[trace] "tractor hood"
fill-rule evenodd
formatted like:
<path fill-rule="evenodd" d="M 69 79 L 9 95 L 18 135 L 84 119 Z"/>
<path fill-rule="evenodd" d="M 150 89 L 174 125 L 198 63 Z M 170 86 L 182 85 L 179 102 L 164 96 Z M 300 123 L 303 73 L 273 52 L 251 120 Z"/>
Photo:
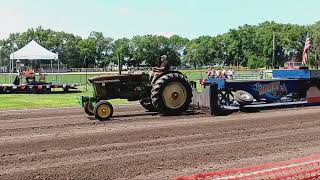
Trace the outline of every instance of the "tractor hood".
<path fill-rule="evenodd" d="M 142 74 L 138 74 L 136 75 L 108 75 L 96 76 L 88 79 L 90 83 L 99 83 L 112 82 L 129 81 L 138 81 L 142 80 L 142 78 L 146 75 Z"/>

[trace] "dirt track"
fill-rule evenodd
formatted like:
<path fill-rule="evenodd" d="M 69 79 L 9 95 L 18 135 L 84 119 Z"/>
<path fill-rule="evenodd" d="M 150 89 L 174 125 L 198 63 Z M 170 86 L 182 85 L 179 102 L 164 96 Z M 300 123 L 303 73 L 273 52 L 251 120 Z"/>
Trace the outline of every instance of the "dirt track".
<path fill-rule="evenodd" d="M 121 106 L 115 108 L 115 118 L 108 122 L 101 122 L 88 118 L 79 108 L 51 109 L 19 111 L 0 111 L 0 179 L 118 179 L 166 179 L 178 176 L 221 169 L 251 165 L 294 158 L 315 153 L 320 151 L 320 107 L 270 111 L 249 114 L 243 113 L 236 113 L 222 117 L 211 117 L 206 114 L 197 114 L 173 117 L 163 117 L 154 114 L 146 113 L 138 106 Z"/>

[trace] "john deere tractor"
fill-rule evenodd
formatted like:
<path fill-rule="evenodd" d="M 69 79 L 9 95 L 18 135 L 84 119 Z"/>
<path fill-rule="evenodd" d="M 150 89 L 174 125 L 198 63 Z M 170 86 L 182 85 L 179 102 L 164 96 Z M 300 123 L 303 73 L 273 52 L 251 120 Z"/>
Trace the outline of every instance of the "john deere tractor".
<path fill-rule="evenodd" d="M 89 79 L 90 83 L 93 85 L 94 92 L 92 97 L 81 96 L 81 104 L 88 115 L 93 116 L 102 121 L 111 119 L 113 113 L 113 106 L 108 100 L 117 98 L 124 99 L 128 99 L 128 101 L 136 101 L 140 100 L 140 104 L 148 111 L 155 112 L 165 115 L 177 115 L 182 113 L 187 110 L 191 102 L 192 94 L 191 86 L 184 75 L 178 71 L 168 71 L 154 76 L 157 78 L 152 77 L 148 74 L 127 75 L 101 76 L 94 77 Z"/>

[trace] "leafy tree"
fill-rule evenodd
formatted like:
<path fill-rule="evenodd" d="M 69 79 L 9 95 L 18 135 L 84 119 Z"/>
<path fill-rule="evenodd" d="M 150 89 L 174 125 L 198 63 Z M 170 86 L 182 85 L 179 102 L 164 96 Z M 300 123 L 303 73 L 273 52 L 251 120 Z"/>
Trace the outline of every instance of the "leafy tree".
<path fill-rule="evenodd" d="M 95 62 L 93 63 L 96 65 L 102 65 L 101 63 L 103 59 L 110 56 L 113 46 L 112 44 L 113 40 L 113 39 L 109 37 L 105 38 L 103 34 L 104 33 L 92 31 L 94 32 L 91 32 L 89 37 L 88 40 L 95 44 L 95 51 L 93 55 L 87 55 L 94 59 Z"/>
<path fill-rule="evenodd" d="M 133 57 L 133 49 L 131 44 L 130 39 L 124 38 L 123 38 L 116 40 L 114 43 L 113 57 L 112 60 L 113 62 L 117 62 L 118 58 L 125 61 L 122 63 L 133 64 L 131 65 L 136 65 L 140 62 L 134 60 Z"/>
<path fill-rule="evenodd" d="M 168 38 L 162 36 L 150 35 L 147 35 L 143 36 L 137 36 L 133 37 L 132 42 L 132 47 L 133 51 L 132 53 L 134 62 L 140 63 L 145 62 L 147 65 L 152 66 L 157 66 L 160 62 L 160 56 L 166 54 L 170 55 L 169 56 L 169 60 L 171 65 L 173 65 L 177 64 L 177 57 L 178 57 L 174 50 L 172 50 L 169 46 L 169 42 Z"/>
<path fill-rule="evenodd" d="M 91 67 L 98 66 L 103 67 L 107 66 L 110 62 L 116 62 L 119 54 L 126 64 L 127 63 L 138 65 L 144 62 L 149 66 L 158 66 L 161 55 L 167 54 L 171 65 L 180 65 L 181 62 L 185 63 L 189 63 L 195 66 L 225 64 L 223 65 L 260 67 L 264 64 L 270 67 L 273 54 L 273 33 L 276 38 L 276 65 L 281 66 L 283 62 L 291 58 L 293 51 L 301 57 L 307 33 L 311 31 L 313 46 L 309 58 L 314 64 L 318 64 L 320 37 L 320 21 L 308 26 L 303 26 L 292 24 L 283 24 L 270 21 L 266 21 L 257 25 L 244 25 L 220 35 L 214 36 L 201 36 L 192 40 L 175 35 L 169 38 L 162 36 L 153 35 L 135 36 L 131 39 L 125 38 L 118 39 L 114 41 L 112 38 L 106 37 L 100 32 L 91 32 L 89 37 L 83 39 L 70 33 L 60 32 L 54 31 L 50 29 L 45 29 L 41 27 L 31 28 L 22 33 L 13 33 L 6 39 L 0 41 L 0 56 L 2 60 L 8 64 L 9 54 L 24 46 L 32 40 L 35 40 L 49 50 L 59 54 L 60 61 L 70 67 L 82 67 L 84 56 L 90 59 L 89 63 Z"/>
<path fill-rule="evenodd" d="M 86 58 L 88 59 L 87 63 L 89 66 L 90 67 L 94 67 L 96 63 L 95 59 L 96 51 L 96 44 L 95 40 L 91 39 L 84 39 L 79 42 L 80 59 L 84 60 Z M 84 63 L 80 63 L 82 64 L 83 67 L 84 65 Z"/>
<path fill-rule="evenodd" d="M 248 67 L 252 69 L 255 69 L 264 67 L 266 63 L 265 60 L 267 59 L 257 57 L 256 55 L 248 54 L 246 58 L 248 59 Z"/>
<path fill-rule="evenodd" d="M 187 46 L 187 54 L 188 52 L 187 58 L 189 63 L 193 64 L 196 69 L 197 65 L 204 65 L 213 64 L 216 54 L 216 49 L 217 43 L 215 39 L 209 36 L 202 36 L 198 38 L 190 41 Z"/>
<path fill-rule="evenodd" d="M 82 40 L 82 38 L 78 36 L 74 36 L 73 34 L 65 34 L 64 37 L 63 44 L 61 52 L 59 52 L 59 57 L 63 63 L 64 63 L 70 66 L 71 67 L 83 67 L 83 60 L 80 54 L 80 47 L 79 45 Z"/>

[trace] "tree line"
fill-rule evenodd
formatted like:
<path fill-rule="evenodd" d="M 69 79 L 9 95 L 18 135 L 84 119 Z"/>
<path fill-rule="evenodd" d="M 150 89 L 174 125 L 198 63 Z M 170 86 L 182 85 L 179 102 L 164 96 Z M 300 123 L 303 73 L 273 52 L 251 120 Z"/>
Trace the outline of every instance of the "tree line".
<path fill-rule="evenodd" d="M 0 66 L 8 62 L 9 56 L 11 53 L 21 48 L 33 39 L 49 50 L 59 54 L 59 58 L 61 62 L 69 67 L 84 67 L 84 57 L 88 58 L 90 67 L 107 67 L 111 62 L 115 63 L 120 59 L 125 63 L 137 66 L 143 64 L 150 66 L 158 65 L 160 56 L 167 53 L 171 65 L 176 66 L 180 65 L 197 67 L 206 65 L 240 66 L 253 68 L 268 67 L 272 66 L 272 61 L 273 53 L 275 53 L 275 66 L 281 66 L 286 61 L 294 56 L 301 58 L 307 34 L 311 35 L 313 46 L 309 58 L 312 65 L 318 65 L 320 34 L 320 21 L 310 25 L 303 26 L 295 24 L 285 24 L 267 21 L 256 25 L 244 25 L 220 35 L 214 36 L 203 36 L 193 39 L 184 38 L 177 35 L 169 37 L 154 35 L 135 36 L 131 38 L 126 38 L 114 39 L 106 36 L 100 32 L 92 31 L 87 39 L 70 33 L 54 31 L 50 29 L 45 29 L 41 27 L 28 29 L 25 33 L 11 33 L 7 39 L 0 40 Z M 273 36 L 275 36 L 275 46 L 273 46 Z"/>

